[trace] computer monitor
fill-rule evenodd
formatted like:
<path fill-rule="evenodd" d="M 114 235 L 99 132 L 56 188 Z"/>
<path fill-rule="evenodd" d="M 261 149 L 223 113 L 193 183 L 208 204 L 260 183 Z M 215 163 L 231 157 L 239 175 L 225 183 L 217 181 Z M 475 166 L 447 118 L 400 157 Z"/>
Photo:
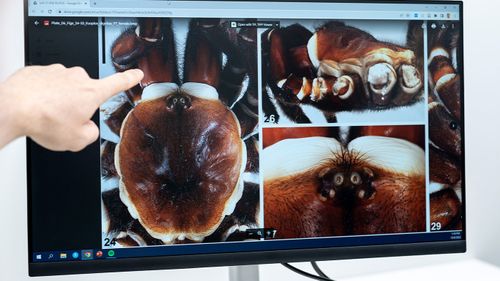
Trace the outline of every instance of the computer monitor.
<path fill-rule="evenodd" d="M 93 79 L 140 67 L 146 75 L 139 85 L 106 101 L 92 119 L 100 126 L 100 139 L 79 153 L 49 151 L 28 140 L 29 271 L 32 276 L 150 269 L 197 267 L 461 252 L 465 251 L 465 216 L 462 3 L 457 1 L 345 2 L 317 1 L 164 1 L 74 0 L 56 1 L 32 0 L 26 1 L 26 65 L 60 64 L 83 67 Z"/>

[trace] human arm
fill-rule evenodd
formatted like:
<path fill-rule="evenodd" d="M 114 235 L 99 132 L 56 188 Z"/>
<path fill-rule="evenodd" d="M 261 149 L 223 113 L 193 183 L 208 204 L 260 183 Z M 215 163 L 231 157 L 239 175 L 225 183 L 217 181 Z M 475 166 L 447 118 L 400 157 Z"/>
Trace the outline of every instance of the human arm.
<path fill-rule="evenodd" d="M 139 83 L 143 76 L 142 70 L 131 70 L 113 75 L 100 80 L 91 79 L 82 67 L 67 68 L 58 64 L 47 66 L 32 66 L 23 68 L 0 84 L 0 148 L 16 138 L 22 136 L 29 136 L 37 143 L 49 149 L 57 151 L 79 151 L 98 138 L 99 132 L 97 125 L 90 119 L 101 104 L 114 95 L 130 88 Z"/>

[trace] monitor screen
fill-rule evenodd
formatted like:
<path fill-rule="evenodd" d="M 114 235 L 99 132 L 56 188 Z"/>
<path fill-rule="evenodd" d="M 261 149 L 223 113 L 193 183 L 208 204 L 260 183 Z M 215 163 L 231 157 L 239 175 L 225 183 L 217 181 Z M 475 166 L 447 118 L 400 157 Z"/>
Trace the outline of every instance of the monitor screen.
<path fill-rule="evenodd" d="M 31 275 L 38 275 L 258 263 L 434 253 L 465 252 L 465 203 L 464 174 L 462 2 L 407 2 L 379 3 L 208 1 L 29 0 L 26 4 L 26 65 L 62 64 L 67 67 L 80 66 L 96 79 L 137 67 L 146 74 L 140 84 L 107 100 L 92 119 L 100 126 L 100 139 L 79 153 L 48 151 L 30 140 L 28 144 L 29 260 Z"/>

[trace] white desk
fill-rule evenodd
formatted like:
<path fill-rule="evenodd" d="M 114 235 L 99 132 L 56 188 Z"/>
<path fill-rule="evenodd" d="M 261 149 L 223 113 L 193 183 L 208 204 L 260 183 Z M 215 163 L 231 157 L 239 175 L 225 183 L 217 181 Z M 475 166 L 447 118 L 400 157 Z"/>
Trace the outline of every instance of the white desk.
<path fill-rule="evenodd" d="M 419 281 L 442 280 L 458 281 L 495 280 L 500 280 L 500 268 L 485 262 L 478 260 L 471 259 L 462 261 L 441 264 L 397 271 L 393 271 L 385 273 L 378 274 L 353 278 L 342 279 L 342 281 L 374 281 L 378 280 L 389 281 Z"/>
<path fill-rule="evenodd" d="M 446 281 L 467 281 L 500 280 L 500 268 L 488 263 L 476 259 L 468 258 L 466 259 L 443 262 L 434 262 L 433 265 L 426 265 L 413 267 L 411 264 L 410 268 L 390 270 L 378 273 L 358 275 L 355 277 L 351 277 L 346 273 L 346 269 L 341 266 L 337 267 L 339 274 L 335 275 L 336 269 L 336 265 L 342 265 L 343 262 L 327 262 L 324 267 L 322 263 L 320 264 L 325 273 L 339 281 Z M 261 266 L 261 270 L 260 281 L 270 281 L 287 280 L 285 281 L 313 280 L 291 272 L 284 268 L 280 269 L 273 266 Z M 405 266 L 403 263 L 386 260 L 389 264 Z M 314 272 L 310 268 L 302 265 L 301 268 Z M 351 276 L 358 274 L 353 270 Z"/>

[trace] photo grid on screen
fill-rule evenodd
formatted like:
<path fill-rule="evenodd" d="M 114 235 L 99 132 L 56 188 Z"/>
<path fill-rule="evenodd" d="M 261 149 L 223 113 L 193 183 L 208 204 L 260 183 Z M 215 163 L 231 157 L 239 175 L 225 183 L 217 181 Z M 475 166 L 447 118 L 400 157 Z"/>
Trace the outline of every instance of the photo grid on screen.
<path fill-rule="evenodd" d="M 410 233 L 462 229 L 461 212 L 461 132 L 460 75 L 457 70 L 458 25 L 445 21 L 431 23 L 419 20 L 359 20 L 275 19 L 100 18 L 99 42 L 101 46 L 99 76 L 103 77 L 132 68 L 140 68 L 146 75 L 139 85 L 110 99 L 100 109 L 101 151 L 102 248 L 114 248 L 186 244 Z"/>

